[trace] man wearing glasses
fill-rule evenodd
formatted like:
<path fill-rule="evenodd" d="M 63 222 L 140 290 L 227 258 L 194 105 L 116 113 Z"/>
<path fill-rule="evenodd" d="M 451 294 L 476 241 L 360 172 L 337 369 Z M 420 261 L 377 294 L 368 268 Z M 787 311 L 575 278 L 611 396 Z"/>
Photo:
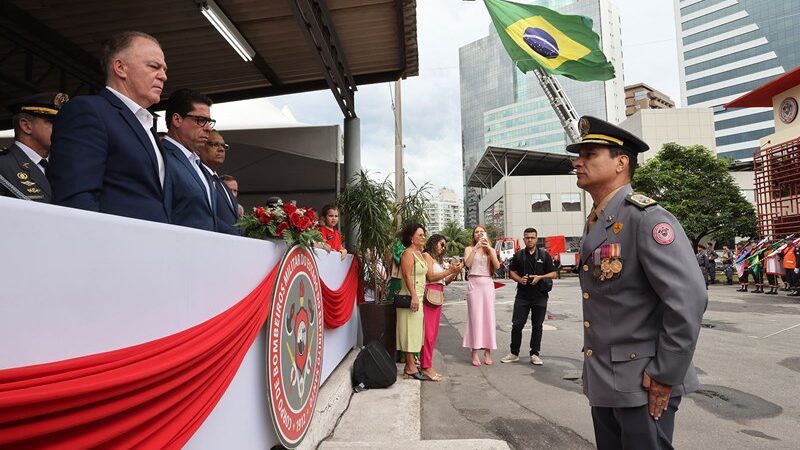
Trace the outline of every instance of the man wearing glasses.
<path fill-rule="evenodd" d="M 229 148 L 222 136 L 218 131 L 212 130 L 209 134 L 209 138 L 205 145 L 200 148 L 199 153 L 199 157 L 210 177 L 212 187 L 215 191 L 216 199 L 217 231 L 240 236 L 240 232 L 234 225 L 238 219 L 238 203 L 234 194 L 223 181 L 217 172 L 225 161 L 226 153 Z"/>
<path fill-rule="evenodd" d="M 203 167 L 199 154 L 206 145 L 215 122 L 210 116 L 211 99 L 196 91 L 189 89 L 179 89 L 170 96 L 167 102 L 166 117 L 168 131 L 162 143 L 168 163 L 168 171 L 172 195 L 171 202 L 171 220 L 173 224 L 211 231 L 217 231 L 216 210 L 216 193 L 212 186 L 210 175 Z"/>
<path fill-rule="evenodd" d="M 169 223 L 169 192 L 165 189 L 166 167 L 165 160 L 154 132 L 153 115 L 146 109 L 159 102 L 166 79 L 167 68 L 164 55 L 157 40 L 151 36 L 140 32 L 124 32 L 113 37 L 103 45 L 103 65 L 106 75 L 106 87 L 97 95 L 80 96 L 65 104 L 53 123 L 52 142 L 48 171 L 53 195 L 52 202 L 59 205 L 165 223 Z"/>

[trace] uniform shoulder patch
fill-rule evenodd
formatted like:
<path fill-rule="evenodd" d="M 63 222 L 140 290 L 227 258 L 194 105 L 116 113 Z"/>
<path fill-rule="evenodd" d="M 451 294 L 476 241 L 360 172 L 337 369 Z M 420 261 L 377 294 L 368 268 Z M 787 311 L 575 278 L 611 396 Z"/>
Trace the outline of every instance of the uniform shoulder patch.
<path fill-rule="evenodd" d="M 657 205 L 657 201 L 646 196 L 642 194 L 636 193 L 631 193 L 626 196 L 626 201 L 635 205 L 643 209 L 653 205 Z"/>

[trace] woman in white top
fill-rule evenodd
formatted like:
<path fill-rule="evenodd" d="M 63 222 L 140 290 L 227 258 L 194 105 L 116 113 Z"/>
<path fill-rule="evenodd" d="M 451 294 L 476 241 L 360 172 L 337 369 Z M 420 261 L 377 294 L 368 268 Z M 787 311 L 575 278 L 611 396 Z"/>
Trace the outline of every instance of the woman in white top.
<path fill-rule="evenodd" d="M 443 266 L 445 250 L 447 241 L 445 237 L 439 234 L 434 234 L 427 241 L 423 255 L 428 268 L 426 276 L 425 297 L 423 302 L 424 320 L 424 336 L 421 357 L 421 370 L 428 380 L 435 381 L 440 381 L 444 378 L 432 367 L 433 350 L 437 339 L 442 307 L 441 302 L 434 301 L 432 296 L 436 296 L 443 301 L 444 286 L 448 285 L 461 270 L 461 263 L 453 263 L 446 270 Z"/>

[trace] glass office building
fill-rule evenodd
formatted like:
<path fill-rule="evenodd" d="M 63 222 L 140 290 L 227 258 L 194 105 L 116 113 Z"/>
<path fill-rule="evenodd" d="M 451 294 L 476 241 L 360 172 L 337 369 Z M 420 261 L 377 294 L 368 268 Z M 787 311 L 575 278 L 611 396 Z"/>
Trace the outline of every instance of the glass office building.
<path fill-rule="evenodd" d="M 774 132 L 772 108 L 725 109 L 723 105 L 776 77 L 800 65 L 800 35 L 796 33 L 800 0 L 674 0 L 681 83 L 682 105 L 692 107 L 709 107 L 714 109 L 716 147 L 717 155 L 748 161 L 759 147 L 759 139 Z"/>
<path fill-rule="evenodd" d="M 502 44 L 493 25 L 489 24 L 489 35 L 459 49 L 462 144 L 464 175 L 465 226 L 472 227 L 484 218 L 477 209 L 482 189 L 465 186 L 469 177 L 488 146 L 513 148 L 564 154 L 567 138 L 559 121 L 533 73 L 524 74 L 515 67 Z M 595 30 L 601 37 L 603 51 L 615 67 L 617 78 L 609 81 L 579 82 L 559 76 L 558 79 L 579 115 L 591 115 L 618 123 L 625 119 L 624 91 L 619 14 L 609 0 L 540 0 L 533 3 L 551 8 L 565 14 L 577 14 L 592 18 Z"/>

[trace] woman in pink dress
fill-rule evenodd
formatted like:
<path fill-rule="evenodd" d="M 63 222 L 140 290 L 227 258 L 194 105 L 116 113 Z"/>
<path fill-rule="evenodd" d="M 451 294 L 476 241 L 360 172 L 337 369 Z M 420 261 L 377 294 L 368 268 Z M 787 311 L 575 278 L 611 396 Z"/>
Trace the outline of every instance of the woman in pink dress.
<path fill-rule="evenodd" d="M 494 305 L 495 301 L 495 290 L 492 275 L 500 265 L 497 255 L 488 238 L 484 226 L 478 225 L 473 230 L 472 246 L 466 247 L 464 255 L 465 264 L 469 269 L 469 273 L 467 297 L 467 308 L 468 318 L 463 341 L 463 346 L 471 349 L 472 362 L 473 366 L 480 366 L 479 350 L 484 350 L 484 364 L 492 365 L 491 351 L 496 348 L 496 326 Z"/>

